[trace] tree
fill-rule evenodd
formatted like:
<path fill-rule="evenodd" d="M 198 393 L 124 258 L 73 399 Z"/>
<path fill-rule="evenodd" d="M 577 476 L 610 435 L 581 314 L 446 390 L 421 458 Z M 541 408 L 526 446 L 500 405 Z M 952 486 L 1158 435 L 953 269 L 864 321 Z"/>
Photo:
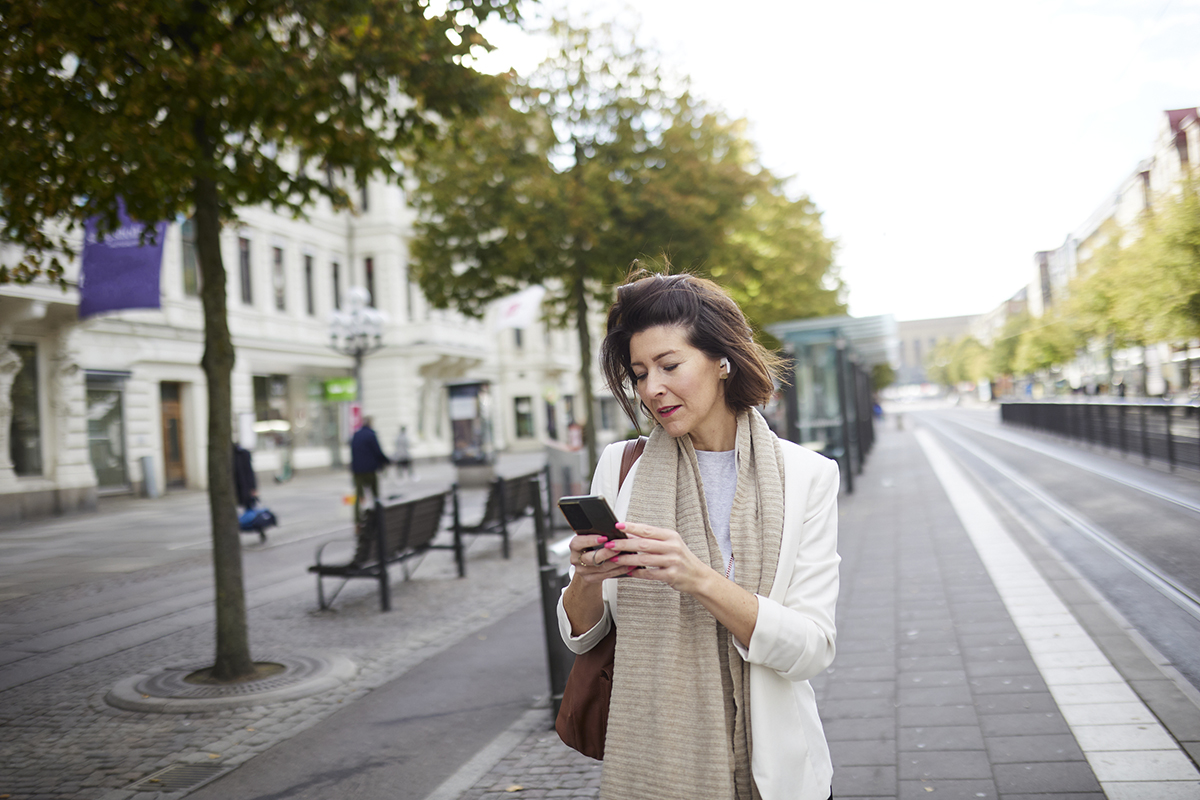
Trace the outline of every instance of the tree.
<path fill-rule="evenodd" d="M 672 94 L 633 35 L 610 24 L 587 30 L 559 21 L 550 26 L 560 46 L 531 76 L 512 82 L 508 98 L 483 117 L 459 127 L 455 139 L 413 166 L 421 182 L 412 195 L 421 213 L 413 246 L 413 272 L 431 303 L 480 316 L 489 302 L 531 284 L 545 284 L 551 323 L 576 327 L 581 361 L 581 383 L 586 415 L 584 433 L 591 461 L 596 462 L 590 314 L 612 301 L 612 286 L 621 280 L 633 259 L 667 257 L 673 264 L 700 272 L 722 268 L 722 282 L 749 298 L 752 292 L 766 310 L 771 292 L 796 295 L 808 290 L 836 298 L 841 284 L 828 281 L 830 245 L 817 237 L 820 219 L 807 199 L 791 202 L 783 196 L 780 183 L 758 166 L 754 149 L 744 136 L 742 126 L 684 93 Z M 774 216 L 803 253 L 787 261 L 782 243 L 765 246 L 766 232 L 754 233 L 753 225 L 766 227 Z M 789 263 L 793 280 L 774 283 L 764 252 L 778 264 Z"/>
<path fill-rule="evenodd" d="M 451 0 L 443 13 L 432 12 L 426 0 L 317 0 L 299 5 L 285 0 L 214 0 L 207 2 L 132 0 L 103 4 L 53 0 L 0 0 L 0 199 L 4 209 L 0 239 L 25 248 L 20 262 L 0 267 L 0 281 L 63 280 L 63 259 L 73 257 L 73 231 L 87 218 L 99 215 L 101 235 L 116 228 L 119 197 L 132 218 L 151 223 L 185 213 L 194 217 L 205 324 L 204 368 L 208 395 L 208 474 L 216 588 L 217 636 L 213 677 L 227 681 L 253 673 L 246 627 L 240 547 L 231 477 L 231 373 L 234 357 L 226 319 L 226 274 L 219 247 L 221 221 L 232 219 L 238 206 L 265 204 L 299 213 L 319 195 L 343 209 L 350 206 L 348 195 L 331 176 L 349 173 L 360 184 L 376 172 L 391 177 L 401 151 L 437 140 L 442 120 L 478 112 L 497 92 L 496 82 L 463 65 L 475 47 L 487 47 L 476 25 L 490 15 L 516 20 L 516 0 Z"/>
<path fill-rule="evenodd" d="M 1068 319 L 1058 314 L 1048 314 L 1022 331 L 1013 359 L 1015 371 L 1027 374 L 1031 374 L 1067 364 L 1074 360 L 1084 340 Z"/>
<path fill-rule="evenodd" d="M 993 341 L 987 357 L 987 369 L 993 377 L 1011 377 L 1017 373 L 1016 364 L 1016 354 L 1022 333 L 1030 326 L 1030 316 L 1023 312 L 1008 317 L 999 336 Z"/>
<path fill-rule="evenodd" d="M 812 317 L 837 315 L 846 313 L 845 288 L 834 262 L 835 243 L 825 236 L 819 211 L 806 195 L 792 201 L 786 194 L 786 181 L 767 175 L 737 220 L 726 243 L 701 269 L 727 289 L 757 329 L 779 322 Z"/>

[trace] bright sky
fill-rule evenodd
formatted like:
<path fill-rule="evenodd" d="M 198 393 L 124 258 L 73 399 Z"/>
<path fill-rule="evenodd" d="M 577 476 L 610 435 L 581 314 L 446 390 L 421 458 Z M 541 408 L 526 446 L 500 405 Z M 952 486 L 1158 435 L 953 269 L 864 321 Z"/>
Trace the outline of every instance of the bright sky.
<path fill-rule="evenodd" d="M 854 316 L 892 314 L 901 320 L 983 313 L 997 306 L 1031 280 L 1034 252 L 1058 247 L 1152 150 L 1162 110 L 1200 106 L 1200 0 L 1008 0 L 1004 3 L 937 0 L 769 0 L 740 4 L 702 0 L 639 0 L 636 12 L 612 0 L 547 0 L 542 9 L 567 7 L 577 22 L 586 10 L 594 21 L 639 14 L 641 43 L 658 47 L 669 70 L 690 76 L 694 93 L 749 123 L 764 164 L 777 174 L 794 176 L 793 193 L 807 193 L 824 212 L 825 231 L 840 242 L 838 259 Z M 510 64 L 525 74 L 546 54 L 546 41 L 509 31 L 487 29 L 498 49 L 493 67 Z"/>

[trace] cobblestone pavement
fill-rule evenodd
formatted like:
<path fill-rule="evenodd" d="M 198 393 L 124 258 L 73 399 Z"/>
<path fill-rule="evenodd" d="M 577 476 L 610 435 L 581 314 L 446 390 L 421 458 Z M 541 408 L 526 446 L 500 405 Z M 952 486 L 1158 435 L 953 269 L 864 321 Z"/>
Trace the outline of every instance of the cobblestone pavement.
<path fill-rule="evenodd" d="M 370 581 L 351 581 L 339 597 L 334 611 L 317 611 L 312 582 L 250 609 L 248 619 L 255 660 L 269 660 L 272 653 L 335 653 L 350 657 L 360 666 L 357 675 L 343 686 L 316 696 L 271 705 L 206 713 L 152 714 L 121 711 L 104 703 L 105 692 L 117 681 L 157 666 L 211 663 L 214 634 L 212 622 L 195 625 L 0 692 L 0 796 L 33 800 L 123 800 L 134 796 L 175 800 L 189 791 L 143 793 L 129 790 L 131 784 L 170 765 L 195 764 L 233 767 L 310 726 L 443 649 L 537 598 L 538 576 L 531 520 L 516 525 L 511 559 L 502 559 L 498 537 L 468 539 L 468 578 L 458 579 L 451 552 L 430 552 L 407 582 L 393 574 L 393 613 L 380 614 L 376 585 Z M 206 555 L 160 563 L 153 568 L 70 585 L 0 603 L 0 614 L 31 613 L 60 604 L 88 603 L 90 597 L 137 590 L 144 582 L 185 581 L 208 569 Z M 38 526 L 22 526 L 23 534 L 32 535 Z M 71 526 L 84 522 L 77 518 L 64 521 Z"/>

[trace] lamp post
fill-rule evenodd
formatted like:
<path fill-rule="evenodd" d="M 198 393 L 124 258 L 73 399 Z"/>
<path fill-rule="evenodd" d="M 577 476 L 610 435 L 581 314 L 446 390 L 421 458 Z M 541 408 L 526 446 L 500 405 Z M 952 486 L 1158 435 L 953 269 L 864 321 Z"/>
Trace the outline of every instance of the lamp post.
<path fill-rule="evenodd" d="M 356 387 L 356 400 L 361 410 L 363 402 L 362 364 L 364 357 L 383 348 L 382 333 L 386 318 L 383 313 L 370 306 L 370 294 L 364 287 L 351 287 L 347 294 L 349 310 L 345 311 L 335 310 L 330 317 L 331 347 L 338 352 L 354 358 L 354 375 Z"/>

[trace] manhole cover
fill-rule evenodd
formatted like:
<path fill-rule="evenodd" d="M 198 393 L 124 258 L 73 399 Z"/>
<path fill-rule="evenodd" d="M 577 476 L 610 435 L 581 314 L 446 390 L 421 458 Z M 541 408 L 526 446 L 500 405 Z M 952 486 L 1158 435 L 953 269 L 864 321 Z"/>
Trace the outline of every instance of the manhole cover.
<path fill-rule="evenodd" d="M 301 683 L 329 669 L 329 662 L 321 657 L 299 655 L 259 659 L 259 661 L 280 664 L 285 668 L 277 674 L 257 680 L 251 680 L 230 684 L 194 684 L 185 681 L 186 676 L 211 665 L 205 664 L 169 668 L 147 677 L 136 685 L 136 690 L 142 694 L 160 698 L 197 698 L 230 697 L 260 693 L 284 688 Z"/>
<path fill-rule="evenodd" d="M 140 779 L 126 788 L 136 791 L 161 791 L 168 792 L 196 788 L 202 784 L 214 779 L 227 770 L 225 766 L 217 765 L 193 764 L 181 764 L 171 766 Z"/>

